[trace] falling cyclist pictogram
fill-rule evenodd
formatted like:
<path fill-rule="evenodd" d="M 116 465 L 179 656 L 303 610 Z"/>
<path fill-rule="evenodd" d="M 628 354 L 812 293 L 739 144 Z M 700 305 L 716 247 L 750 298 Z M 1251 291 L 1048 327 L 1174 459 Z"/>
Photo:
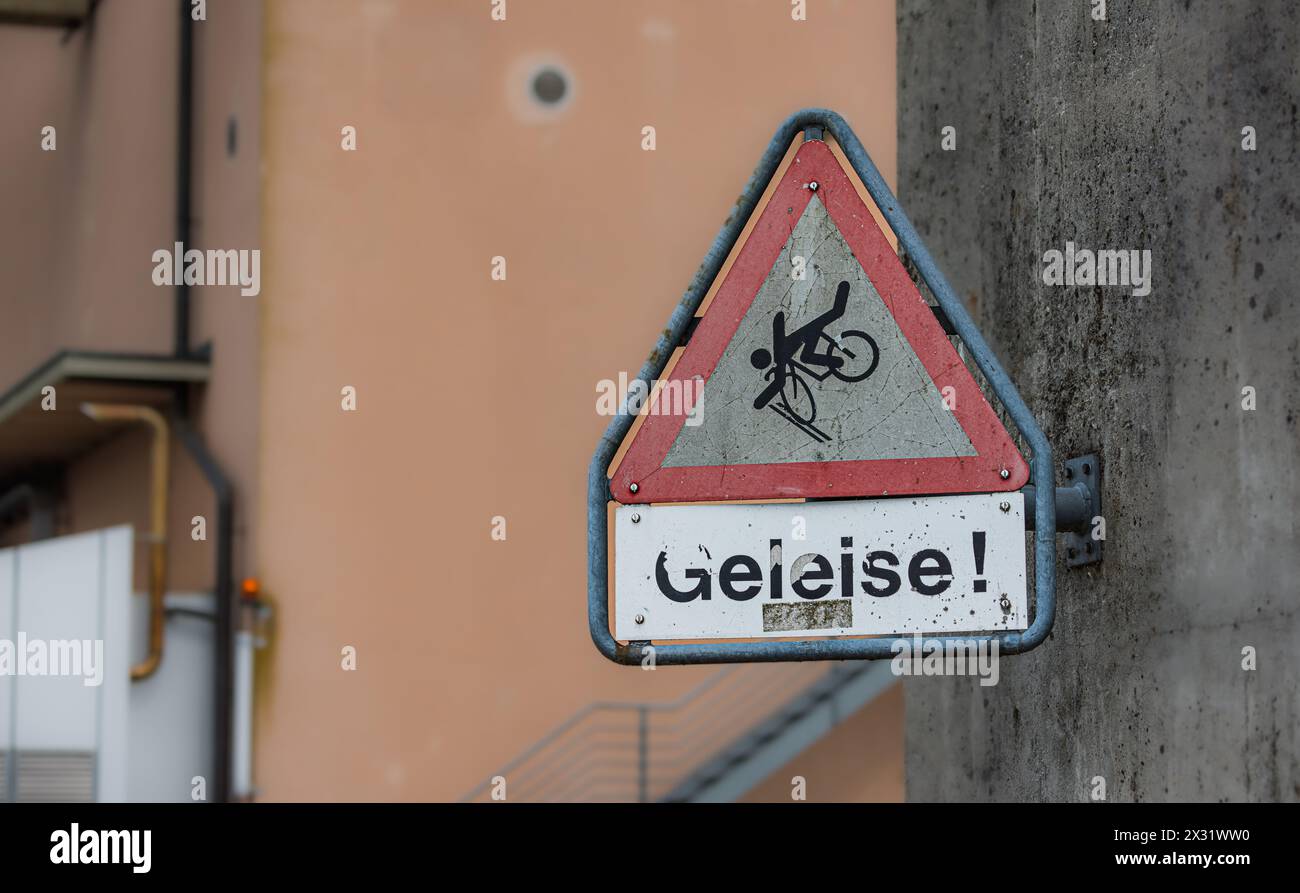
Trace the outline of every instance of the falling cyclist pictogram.
<path fill-rule="evenodd" d="M 872 375 L 879 363 L 879 350 L 875 340 L 860 330 L 843 330 L 837 338 L 827 334 L 826 328 L 844 316 L 848 305 L 850 283 L 842 280 L 838 285 L 832 308 L 787 334 L 785 312 L 778 312 L 773 319 L 772 349 L 760 348 L 751 353 L 751 363 L 757 370 L 764 370 L 763 378 L 770 381 L 754 401 L 754 409 L 759 410 L 769 406 L 780 415 L 821 442 L 828 442 L 831 437 L 813 425 L 818 414 L 815 398 L 806 378 L 810 377 L 819 383 L 831 377 L 850 383 L 863 381 Z"/>

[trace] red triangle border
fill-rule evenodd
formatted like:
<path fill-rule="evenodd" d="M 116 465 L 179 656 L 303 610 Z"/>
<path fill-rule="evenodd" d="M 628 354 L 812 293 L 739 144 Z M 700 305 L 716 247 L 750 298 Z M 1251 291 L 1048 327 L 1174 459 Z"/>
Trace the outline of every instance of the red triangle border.
<path fill-rule="evenodd" d="M 698 375 L 707 382 L 813 195 L 809 183 L 816 181 L 822 202 L 937 388 L 953 387 L 956 398 L 953 414 L 976 450 L 975 456 L 679 467 L 661 466 L 685 421 L 683 413 L 657 414 L 655 401 L 610 478 L 613 499 L 625 504 L 802 498 L 869 497 L 1012 491 L 1026 485 L 1029 467 L 903 267 L 901 261 L 832 151 L 823 140 L 803 142 L 737 257 L 668 380 L 690 382 Z"/>

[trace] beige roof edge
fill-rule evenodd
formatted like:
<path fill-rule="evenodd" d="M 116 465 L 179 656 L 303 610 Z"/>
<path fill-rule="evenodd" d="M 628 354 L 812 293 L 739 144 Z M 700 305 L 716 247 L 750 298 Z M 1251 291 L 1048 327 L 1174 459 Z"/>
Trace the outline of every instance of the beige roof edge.
<path fill-rule="evenodd" d="M 31 400 L 40 396 L 44 387 L 72 379 L 95 379 L 132 381 L 144 383 L 191 383 L 206 382 L 210 375 L 210 364 L 206 358 L 182 358 L 164 355 L 143 355 L 64 351 L 40 365 L 0 397 L 0 423 L 4 422 Z"/>

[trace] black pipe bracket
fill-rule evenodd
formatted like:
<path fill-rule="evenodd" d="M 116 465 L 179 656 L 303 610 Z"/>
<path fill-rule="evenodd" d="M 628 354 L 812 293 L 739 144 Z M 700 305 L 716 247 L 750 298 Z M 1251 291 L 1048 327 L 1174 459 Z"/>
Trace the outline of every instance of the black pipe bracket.
<path fill-rule="evenodd" d="M 1104 539 L 1095 537 L 1097 519 L 1102 519 L 1101 492 L 1101 461 L 1095 453 L 1065 460 L 1063 470 L 1066 486 L 1056 487 L 1055 493 L 1057 533 L 1063 533 L 1066 565 L 1072 567 L 1097 563 L 1102 560 Z M 1021 489 L 1025 500 L 1026 530 L 1034 529 L 1034 512 L 1035 486 L 1031 484 Z M 1105 529 L 1103 519 L 1101 528 L 1103 538 Z"/>

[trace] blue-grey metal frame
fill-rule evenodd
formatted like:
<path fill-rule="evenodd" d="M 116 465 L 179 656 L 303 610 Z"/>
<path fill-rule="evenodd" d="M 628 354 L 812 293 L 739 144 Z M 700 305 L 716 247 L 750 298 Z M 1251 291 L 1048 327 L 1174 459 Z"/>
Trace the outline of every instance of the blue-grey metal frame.
<path fill-rule="evenodd" d="M 988 346 L 855 134 L 841 115 L 826 109 L 810 108 L 795 113 L 779 126 L 737 203 L 673 313 L 638 376 L 649 385 L 660 376 L 792 142 L 801 131 L 819 127 L 835 138 L 978 366 L 1032 452 L 1032 482 L 1049 484 L 1035 489 L 1035 606 L 1033 623 L 1027 630 L 972 636 L 926 636 L 944 643 L 996 640 L 1002 653 L 1022 653 L 1044 642 L 1052 627 L 1055 614 L 1056 522 L 1054 476 L 1050 444 L 1018 392 Z M 591 461 L 588 480 L 588 610 L 590 634 L 599 652 L 620 664 L 638 664 L 644 659 L 646 642 L 619 643 L 610 633 L 608 611 L 608 466 L 636 417 L 623 406 L 604 432 Z M 654 645 L 655 665 L 892 658 L 897 637 Z"/>

